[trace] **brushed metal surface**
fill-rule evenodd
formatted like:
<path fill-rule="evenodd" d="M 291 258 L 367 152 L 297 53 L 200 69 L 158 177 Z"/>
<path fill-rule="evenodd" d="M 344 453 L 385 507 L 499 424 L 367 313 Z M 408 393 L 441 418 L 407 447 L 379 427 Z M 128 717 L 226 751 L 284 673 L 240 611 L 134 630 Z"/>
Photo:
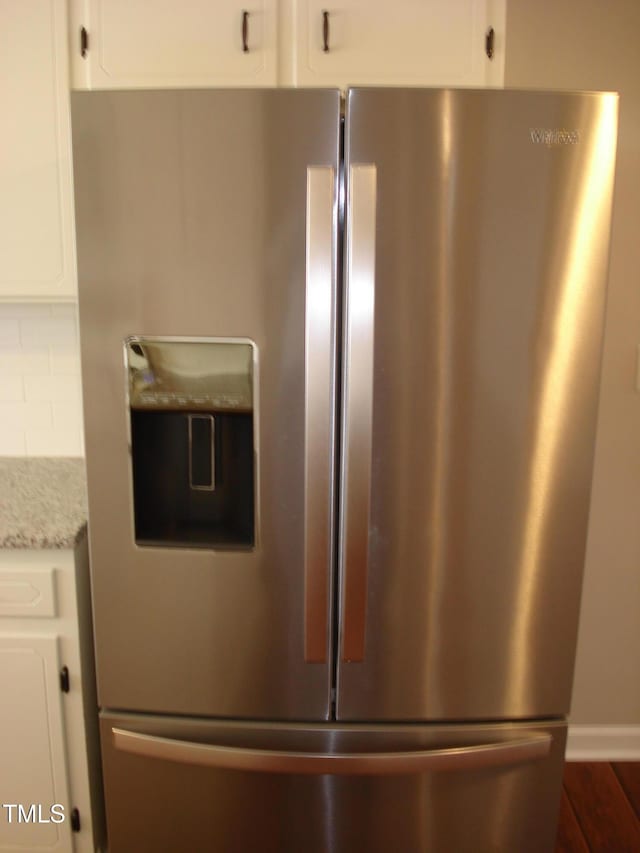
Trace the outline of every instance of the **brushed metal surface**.
<path fill-rule="evenodd" d="M 114 853 L 160 853 L 185 849 L 199 853 L 214 850 L 236 853 L 258 850 L 268 853 L 383 853 L 394 850 L 416 853 L 482 853 L 510 851 L 521 853 L 549 853 L 553 852 L 561 785 L 566 726 L 561 723 L 484 725 L 309 725 L 248 724 L 148 717 L 144 715 L 102 715 L 101 726 L 110 851 Z M 547 757 L 500 766 L 468 767 L 462 772 L 441 768 L 390 776 L 314 775 L 225 770 L 127 753 L 114 747 L 113 727 L 155 738 L 187 740 L 204 746 L 215 744 L 228 749 L 291 751 L 306 753 L 380 753 L 459 749 L 467 754 L 483 743 L 499 748 L 516 740 L 552 741 Z"/>
<path fill-rule="evenodd" d="M 337 709 L 339 719 L 490 719 L 562 716 L 569 708 L 588 515 L 597 404 L 617 117 L 617 95 L 492 91 L 360 90 L 347 95 L 346 164 L 374 163 L 377 175 L 371 494 L 364 660 L 338 663 Z M 353 381 L 347 365 L 345 395 Z M 549 135 L 531 134 L 534 129 L 550 129 Z"/>
<path fill-rule="evenodd" d="M 350 165 L 347 201 L 346 234 L 345 334 L 344 359 L 345 371 L 344 424 L 343 432 L 344 460 L 343 493 L 344 518 L 341 527 L 340 570 L 344 603 L 341 626 L 342 659 L 346 661 L 362 661 L 364 656 L 369 546 L 369 531 L 371 496 L 372 444 L 372 417 L 374 354 L 375 247 L 376 229 L 376 166 L 358 163 Z"/>
<path fill-rule="evenodd" d="M 329 634 L 328 627 L 330 576 L 332 571 L 331 536 L 333 497 L 332 433 L 335 416 L 333 401 L 333 326 L 334 322 L 336 251 L 336 174 L 332 167 L 310 167 L 307 172 L 305 341 L 305 513 L 304 518 L 305 564 L 305 658 L 307 662 L 323 663 L 327 661 Z"/>
<path fill-rule="evenodd" d="M 308 166 L 329 167 L 337 175 L 339 138 L 339 92 L 173 90 L 74 93 L 73 128 L 80 318 L 92 571 L 99 699 L 102 706 L 165 712 L 239 717 L 321 719 L 329 714 L 329 665 L 304 661 L 305 458 L 305 220 Z M 259 386 L 253 390 L 257 404 L 257 530 L 254 550 L 231 552 L 134 546 L 132 527 L 132 495 L 122 354 L 123 340 L 130 337 L 247 338 L 256 344 Z M 334 308 L 332 302 L 331 359 L 326 369 L 333 378 Z"/>
<path fill-rule="evenodd" d="M 549 734 L 535 734 L 527 737 L 503 742 L 439 749 L 391 752 L 335 753 L 317 753 L 267 749 L 253 749 L 205 744 L 141 734 L 114 727 L 111 732 L 115 749 L 145 757 L 216 768 L 257 772 L 322 775 L 393 775 L 424 772 L 430 770 L 464 770 L 516 764 L 526 761 L 541 759 L 548 755 L 552 739 Z"/>

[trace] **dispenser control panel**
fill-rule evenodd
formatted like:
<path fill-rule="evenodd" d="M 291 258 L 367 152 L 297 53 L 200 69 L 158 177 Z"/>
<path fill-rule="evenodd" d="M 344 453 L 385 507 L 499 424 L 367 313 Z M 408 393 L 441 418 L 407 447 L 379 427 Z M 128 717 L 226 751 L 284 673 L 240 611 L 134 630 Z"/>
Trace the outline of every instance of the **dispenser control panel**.
<path fill-rule="evenodd" d="M 149 392 L 139 392 L 135 398 L 135 407 L 144 408 L 170 408 L 196 410 L 200 409 L 208 411 L 219 410 L 242 410 L 246 411 L 250 409 L 246 395 L 236 394 L 223 394 L 213 395 L 209 394 L 193 395 L 188 395 L 178 392 L 155 389 Z"/>
<path fill-rule="evenodd" d="M 216 411 L 251 411 L 253 407 L 253 364 L 254 348 L 250 342 L 213 339 L 199 340 L 131 337 L 125 341 L 125 357 L 128 375 L 128 395 L 131 408 L 159 408 Z"/>

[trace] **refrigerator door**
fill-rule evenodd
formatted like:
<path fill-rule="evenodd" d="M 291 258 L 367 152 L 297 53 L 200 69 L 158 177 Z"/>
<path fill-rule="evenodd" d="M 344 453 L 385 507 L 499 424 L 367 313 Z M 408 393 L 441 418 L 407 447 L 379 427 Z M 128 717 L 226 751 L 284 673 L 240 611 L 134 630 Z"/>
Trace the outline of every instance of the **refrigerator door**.
<path fill-rule="evenodd" d="M 231 717 L 322 719 L 329 715 L 334 409 L 336 219 L 340 113 L 339 92 L 174 90 L 80 93 L 73 95 L 73 133 L 86 446 L 99 700 L 103 707 Z"/>
<path fill-rule="evenodd" d="M 347 726 L 246 724 L 102 714 L 101 727 L 110 850 L 160 853 L 183 849 L 199 853 L 212 850 L 239 853 L 258 849 L 267 853 L 387 853 L 392 850 L 432 853 L 449 850 L 459 853 L 514 851 L 521 853 L 552 853 L 560 796 L 566 726 L 560 723 L 483 725 L 477 726 Z"/>
<path fill-rule="evenodd" d="M 564 715 L 569 707 L 588 513 L 596 418 L 618 101 L 614 94 L 548 94 L 507 91 L 415 90 L 353 90 L 348 94 L 345 152 L 347 187 L 345 349 L 340 572 L 340 626 L 337 703 L 338 719 L 493 719 Z"/>

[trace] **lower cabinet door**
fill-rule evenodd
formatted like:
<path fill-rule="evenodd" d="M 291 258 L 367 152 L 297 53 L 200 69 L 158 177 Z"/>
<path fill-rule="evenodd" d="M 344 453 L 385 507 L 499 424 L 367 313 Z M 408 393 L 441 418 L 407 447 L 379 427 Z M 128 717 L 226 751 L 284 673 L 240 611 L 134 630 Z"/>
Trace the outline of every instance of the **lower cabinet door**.
<path fill-rule="evenodd" d="M 394 849 L 406 853 L 553 853 L 560 797 L 566 730 L 565 723 L 450 725 L 389 725 L 265 724 L 102 713 L 101 732 L 110 853 L 171 853 L 175 850 L 276 853 L 386 853 Z"/>
<path fill-rule="evenodd" d="M 71 853 L 72 845 L 59 678 L 59 663 L 57 637 L 50 635 L 14 635 L 0 632 L 0 683 L 3 689 L 0 704 L 0 851 Z"/>

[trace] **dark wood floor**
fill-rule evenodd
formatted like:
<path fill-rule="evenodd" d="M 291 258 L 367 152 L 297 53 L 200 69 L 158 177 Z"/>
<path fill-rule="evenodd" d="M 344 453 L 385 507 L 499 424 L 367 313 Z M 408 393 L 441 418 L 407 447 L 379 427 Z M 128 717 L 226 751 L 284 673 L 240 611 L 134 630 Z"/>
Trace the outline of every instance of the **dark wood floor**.
<path fill-rule="evenodd" d="M 640 762 L 622 763 L 589 762 L 585 763 L 566 763 L 563 794 L 556 848 L 556 853 L 640 853 Z"/>

